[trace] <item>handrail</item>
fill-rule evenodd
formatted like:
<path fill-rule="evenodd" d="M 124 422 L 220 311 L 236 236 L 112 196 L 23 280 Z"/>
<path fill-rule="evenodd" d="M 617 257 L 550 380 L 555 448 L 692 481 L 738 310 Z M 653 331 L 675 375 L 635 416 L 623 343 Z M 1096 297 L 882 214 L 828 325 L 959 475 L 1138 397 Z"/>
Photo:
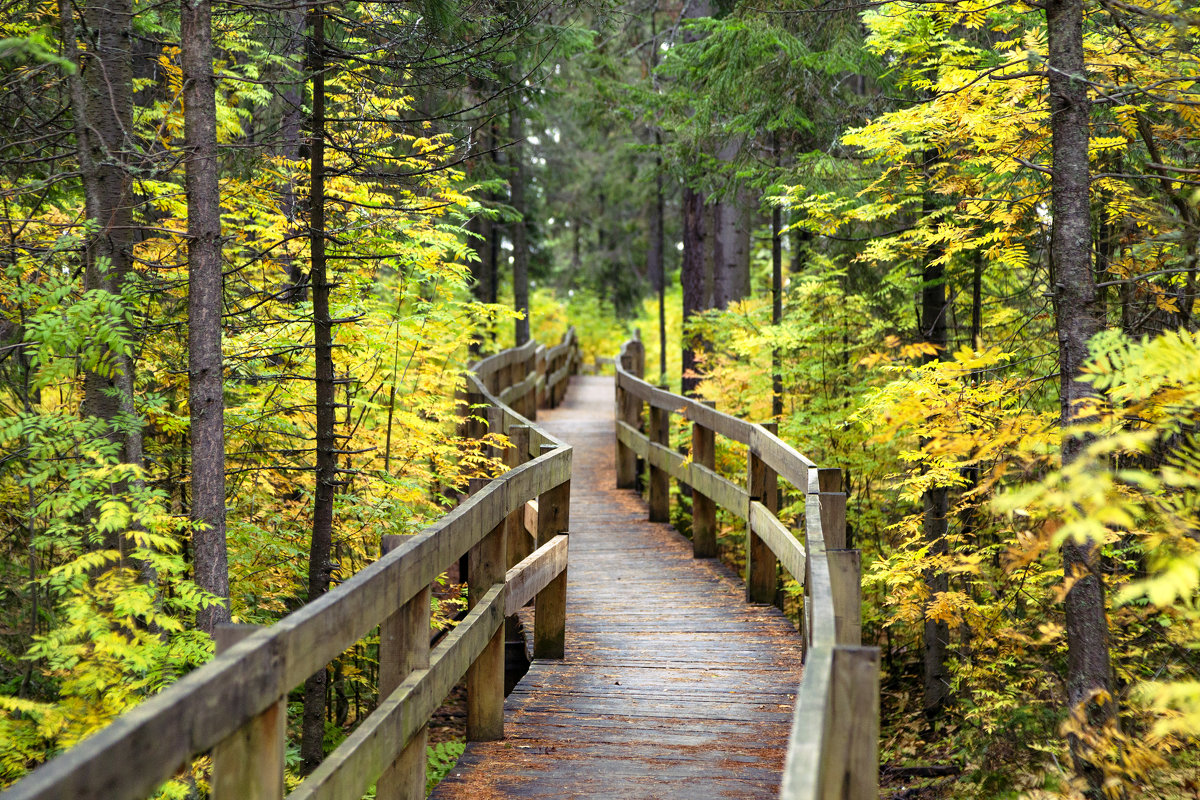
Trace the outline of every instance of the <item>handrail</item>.
<path fill-rule="evenodd" d="M 282 799 L 287 693 L 375 628 L 380 627 L 380 699 L 377 709 L 289 796 L 295 799 L 359 796 L 378 779 L 378 798 L 423 796 L 425 777 L 425 723 L 452 686 L 466 674 L 468 683 L 468 739 L 500 739 L 503 726 L 503 619 L 533 597 L 535 605 L 535 657 L 562 658 L 565 626 L 566 537 L 572 449 L 499 399 L 518 382 L 525 388 L 508 396 L 535 415 L 532 386 L 546 385 L 549 398 L 560 400 L 567 381 L 538 372 L 535 355 L 543 349 L 535 341 L 482 360 L 467 376 L 468 393 L 475 406 L 484 405 L 494 430 L 507 433 L 515 445 L 501 454 L 512 469 L 482 486 L 447 515 L 413 536 L 385 537 L 383 557 L 332 590 L 269 627 L 228 632 L 215 658 L 36 770 L 0 795 L 5 800 L 72 798 L 135 800 L 151 793 L 197 755 L 213 751 L 213 797 L 219 800 Z M 429 649 L 429 590 L 439 574 L 466 555 L 470 613 L 431 653 Z M 568 374 L 578 361 L 578 348 L 573 329 L 542 363 Z M 531 518 L 535 542 L 524 533 L 532 500 L 538 509 Z"/>
<path fill-rule="evenodd" d="M 861 646 L 861 552 L 845 548 L 845 500 L 840 469 L 822 469 L 779 438 L 772 429 L 720 412 L 708 404 L 655 387 L 643 380 L 645 350 L 637 336 L 623 345 L 616 360 L 617 444 L 617 486 L 627 488 L 639 485 L 643 461 L 649 468 L 649 510 L 651 520 L 668 521 L 670 477 L 690 486 L 693 492 L 693 550 L 696 557 L 716 556 L 715 507 L 719 506 L 746 521 L 746 593 L 748 602 L 772 603 L 778 590 L 778 564 L 804 586 L 805 667 L 798 690 L 780 795 L 787 800 L 862 800 L 878 798 L 879 648 Z M 715 433 L 748 446 L 745 487 L 715 471 Z M 803 545 L 778 518 L 780 476 L 806 495 Z M 670 414 L 679 414 L 692 423 L 691 459 L 672 450 L 669 439 Z M 648 423 L 644 416 L 644 403 L 650 410 Z"/>

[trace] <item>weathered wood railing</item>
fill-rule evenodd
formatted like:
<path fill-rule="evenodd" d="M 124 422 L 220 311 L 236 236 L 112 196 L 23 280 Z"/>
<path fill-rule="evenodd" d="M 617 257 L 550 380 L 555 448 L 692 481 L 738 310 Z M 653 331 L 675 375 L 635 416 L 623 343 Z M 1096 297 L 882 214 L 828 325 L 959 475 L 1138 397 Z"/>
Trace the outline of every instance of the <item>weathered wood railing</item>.
<path fill-rule="evenodd" d="M 635 488 L 643 463 L 648 464 L 649 517 L 657 522 L 669 520 L 669 481 L 672 477 L 692 488 L 692 546 L 696 557 L 716 557 L 716 505 L 746 522 L 746 601 L 772 604 L 778 589 L 780 565 L 804 588 L 805 666 L 799 687 L 780 796 L 789 800 L 862 800 L 878 797 L 879 648 L 861 646 L 861 559 L 859 550 L 846 549 L 845 502 L 840 469 L 821 469 L 776 436 L 772 425 L 753 424 L 720 412 L 708 404 L 655 387 L 643 380 L 644 346 L 636 338 L 623 346 L 616 363 L 617 486 Z M 748 447 L 745 485 L 730 480 L 715 470 L 715 433 Z M 778 518 L 780 477 L 806 496 L 802 543 Z M 691 423 L 691 459 L 670 448 L 670 414 L 683 414 Z"/>
<path fill-rule="evenodd" d="M 468 739 L 495 740 L 503 736 L 503 620 L 532 599 L 535 603 L 535 657 L 562 658 L 564 637 L 568 515 L 572 450 L 505 402 L 535 413 L 535 397 L 561 401 L 570 372 L 579 359 L 573 331 L 548 351 L 534 343 L 483 359 L 467 377 L 471 433 L 480 433 L 480 417 L 508 434 L 514 444 L 501 454 L 513 469 L 493 481 L 481 481 L 457 508 L 417 535 L 384 537 L 381 558 L 344 583 L 270 627 L 229 626 L 218 633 L 218 656 L 3 792 L 5 800 L 84 798 L 122 800 L 146 797 L 196 756 L 212 751 L 212 796 L 217 800 L 278 800 L 283 797 L 287 693 L 379 626 L 379 705 L 328 758 L 289 795 L 289 800 L 360 797 L 375 783 L 378 800 L 418 800 L 425 796 L 425 724 L 454 685 L 466 675 L 468 695 Z M 464 554 L 468 563 L 469 614 L 430 651 L 430 585 Z"/>
<path fill-rule="evenodd" d="M 473 364 L 473 370 L 480 386 L 493 394 L 495 400 L 528 419 L 535 420 L 537 407 L 556 407 L 565 395 L 569 376 L 577 371 L 580 364 L 578 341 L 574 329 L 570 328 L 559 344 L 548 348 L 533 340 L 522 346 L 510 348 Z M 475 387 L 468 387 L 469 394 Z"/>

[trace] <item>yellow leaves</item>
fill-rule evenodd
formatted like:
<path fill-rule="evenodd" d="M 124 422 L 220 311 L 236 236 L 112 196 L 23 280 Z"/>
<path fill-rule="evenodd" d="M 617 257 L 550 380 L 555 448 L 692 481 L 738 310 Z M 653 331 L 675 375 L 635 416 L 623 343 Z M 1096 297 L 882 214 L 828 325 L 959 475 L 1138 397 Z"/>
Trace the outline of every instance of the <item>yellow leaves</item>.
<path fill-rule="evenodd" d="M 890 363 L 892 360 L 891 354 L 876 351 L 868 354 L 859 359 L 857 365 L 870 369 L 884 363 Z"/>
<path fill-rule="evenodd" d="M 923 356 L 936 356 L 940 350 L 936 345 L 928 342 L 916 342 L 903 345 L 899 348 L 899 358 L 906 360 L 916 359 Z"/>
<path fill-rule="evenodd" d="M 1200 680 L 1182 680 L 1175 682 L 1145 682 L 1135 687 L 1134 698 L 1157 717 L 1152 728 L 1152 735 L 1159 739 L 1177 736 L 1189 738 L 1200 735 Z"/>
<path fill-rule="evenodd" d="M 936 593 L 925 607 L 925 614 L 927 618 L 956 627 L 965 621 L 965 615 L 974 610 L 976 606 L 973 600 L 967 594 L 960 592 L 947 591 Z"/>
<path fill-rule="evenodd" d="M 1038 624 L 1038 630 L 1041 637 L 1038 643 L 1044 645 L 1057 643 L 1063 639 L 1065 632 L 1065 626 L 1055 621 L 1051 621 Z"/>
<path fill-rule="evenodd" d="M 1161 291 L 1155 291 L 1153 295 L 1156 307 L 1160 310 L 1168 312 L 1177 315 L 1181 313 L 1176 297 Z"/>

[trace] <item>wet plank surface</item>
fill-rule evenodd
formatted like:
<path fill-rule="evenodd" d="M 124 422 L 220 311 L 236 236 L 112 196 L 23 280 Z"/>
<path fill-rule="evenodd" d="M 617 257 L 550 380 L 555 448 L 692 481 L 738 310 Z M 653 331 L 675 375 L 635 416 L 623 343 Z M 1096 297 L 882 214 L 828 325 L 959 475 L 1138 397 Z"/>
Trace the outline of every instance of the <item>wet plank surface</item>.
<path fill-rule="evenodd" d="M 614 388 L 610 377 L 576 376 L 561 408 L 539 411 L 539 423 L 575 446 L 572 488 L 566 660 L 535 662 L 506 702 L 505 741 L 472 744 L 432 797 L 442 800 L 489 800 L 493 798 L 592 798 L 705 800 L 709 798 L 772 798 L 777 795 L 795 691 L 800 675 L 800 642 L 793 628 L 775 608 L 746 605 L 742 584 L 719 562 L 692 559 L 690 543 L 668 525 L 648 522 L 646 504 L 633 491 L 615 489 Z"/>

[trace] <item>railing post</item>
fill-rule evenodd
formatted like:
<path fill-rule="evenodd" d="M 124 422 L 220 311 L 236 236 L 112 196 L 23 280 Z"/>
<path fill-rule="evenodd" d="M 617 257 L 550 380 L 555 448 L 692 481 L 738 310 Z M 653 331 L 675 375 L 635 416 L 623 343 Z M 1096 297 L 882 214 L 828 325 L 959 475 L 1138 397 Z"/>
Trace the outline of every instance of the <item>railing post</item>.
<path fill-rule="evenodd" d="M 381 701 L 390 695 L 412 671 L 428 668 L 431 631 L 430 610 L 431 590 L 427 585 L 384 621 L 380 627 L 378 695 Z M 378 780 L 376 794 L 377 800 L 423 800 L 425 792 L 425 774 L 427 755 L 427 726 L 422 726 Z M 385 555 L 399 546 L 409 537 L 400 535 L 388 535 L 381 538 L 381 551 Z"/>
<path fill-rule="evenodd" d="M 636 488 L 638 484 L 638 459 L 635 451 L 618 441 L 616 458 L 617 488 Z M 620 386 L 618 375 L 617 394 L 617 419 L 640 431 L 641 427 L 642 400 L 624 387 Z M 634 375 L 639 375 L 636 371 L 637 361 L 635 343 L 631 342 L 626 347 L 621 359 L 622 368 Z"/>
<path fill-rule="evenodd" d="M 466 677 L 467 697 L 467 741 L 490 741 L 503 739 L 504 663 L 504 630 L 502 625 L 497 627 L 484 650 L 468 669 Z M 468 551 L 468 608 L 474 607 L 493 585 L 504 581 L 506 569 L 506 536 L 508 521 L 506 517 Z M 499 506 L 503 498 L 503 492 L 495 492 L 487 501 Z M 470 479 L 487 485 L 487 479 Z M 472 495 L 482 487 L 473 487 Z"/>
<path fill-rule="evenodd" d="M 531 538 L 525 527 L 525 509 L 523 505 L 513 511 L 508 518 L 507 557 L 507 567 L 511 568 L 533 552 Z M 512 447 L 506 451 L 505 463 L 511 468 L 517 467 L 529 460 L 530 428 L 524 425 L 512 425 L 508 434 Z"/>
<path fill-rule="evenodd" d="M 534 351 L 533 360 L 533 368 L 538 377 L 538 382 L 534 389 L 535 405 L 538 408 L 543 408 L 548 405 L 546 395 L 546 376 L 547 374 L 545 365 L 546 359 L 545 355 L 546 349 L 544 345 L 539 344 Z M 531 420 L 535 420 L 535 417 L 530 417 Z"/>
<path fill-rule="evenodd" d="M 829 726 L 823 750 L 828 756 L 823 765 L 821 795 L 822 800 L 877 800 L 879 774 L 880 653 L 877 647 L 851 647 L 838 645 L 833 650 Z"/>
<path fill-rule="evenodd" d="M 645 378 L 645 346 L 641 339 L 640 329 L 634 329 L 633 340 L 636 345 L 634 352 L 636 361 L 635 364 L 634 374 L 640 378 Z"/>
<path fill-rule="evenodd" d="M 649 520 L 653 522 L 669 522 L 670 518 L 669 504 L 670 492 L 670 477 L 667 471 L 654 465 L 654 458 L 647 458 L 651 463 L 649 485 Z M 651 405 L 648 437 L 651 442 L 669 448 L 670 414 L 668 410 Z"/>
<path fill-rule="evenodd" d="M 843 490 L 842 471 L 838 468 L 820 468 L 817 470 L 820 493 L 822 529 L 827 549 L 843 549 L 846 544 L 846 496 Z"/>
<path fill-rule="evenodd" d="M 535 597 L 534 658 L 563 659 L 565 654 L 567 572 L 565 569 Z M 538 518 L 536 544 L 539 548 L 557 535 L 569 533 L 570 480 L 542 493 L 538 499 Z M 556 446 L 546 444 L 541 447 L 543 453 L 554 450 Z"/>
<path fill-rule="evenodd" d="M 487 427 L 487 433 L 494 434 L 503 434 L 504 411 L 500 407 L 494 406 L 489 406 L 485 411 L 485 416 Z M 499 446 L 492 446 L 488 448 L 488 455 L 492 458 L 503 460 L 507 451 Z"/>
<path fill-rule="evenodd" d="M 640 339 L 640 329 L 635 329 L 633 338 L 628 344 L 626 350 L 630 357 L 631 363 L 628 369 L 634 376 L 640 379 L 644 379 L 644 346 Z M 643 403 L 639 398 L 631 398 L 632 408 L 632 424 L 639 433 L 646 433 Z M 635 473 L 634 488 L 640 493 L 644 487 L 644 475 L 645 465 L 643 459 L 635 457 Z"/>
<path fill-rule="evenodd" d="M 843 472 L 836 468 L 818 469 L 818 485 L 821 491 L 820 495 L 822 528 L 826 546 L 836 623 L 836 640 L 840 645 L 861 645 L 861 550 L 846 548 L 846 495 L 843 490 Z"/>
<path fill-rule="evenodd" d="M 281 697 L 264 711 L 247 721 L 236 731 L 216 745 L 212 751 L 211 797 L 215 800 L 281 800 L 284 796 L 284 777 L 287 713 L 285 697 Z M 221 654 L 258 630 L 260 626 L 223 624 L 215 630 L 216 654 Z"/>
<path fill-rule="evenodd" d="M 746 556 L 747 565 L 746 586 L 746 597 L 748 602 L 769 604 L 774 603 L 779 580 L 777 559 L 765 542 L 754 531 L 747 523 Z M 747 455 L 748 471 L 747 485 L 750 501 L 760 501 L 773 515 L 778 513 L 778 485 L 776 473 L 759 457 L 752 444 Z M 760 426 L 773 433 L 777 430 L 777 423 L 771 422 Z"/>
<path fill-rule="evenodd" d="M 839 549 L 827 551 L 835 619 L 835 636 L 838 644 L 856 646 L 862 644 L 861 556 L 861 551 L 857 549 Z"/>
<path fill-rule="evenodd" d="M 716 528 L 716 506 L 714 501 L 693 488 L 692 497 L 692 522 L 693 554 L 694 558 L 711 558 L 717 556 Z M 692 423 L 692 463 L 711 469 L 715 469 L 715 433 L 697 422 Z M 715 401 L 700 401 L 706 406 L 715 408 Z"/>
<path fill-rule="evenodd" d="M 536 399 L 536 390 L 531 386 L 525 393 L 521 400 L 520 407 L 520 413 L 531 421 L 536 421 L 537 406 Z M 534 372 L 533 366 L 534 354 L 534 350 L 531 349 L 530 354 L 522 360 L 520 371 L 521 380 L 524 381 Z"/>
<path fill-rule="evenodd" d="M 636 484 L 636 453 L 618 438 L 616 446 L 616 482 L 617 488 L 633 488 Z M 618 374 L 616 390 L 616 417 L 619 421 L 632 426 L 636 425 L 636 419 L 634 413 L 634 396 L 619 384 L 620 377 Z"/>

